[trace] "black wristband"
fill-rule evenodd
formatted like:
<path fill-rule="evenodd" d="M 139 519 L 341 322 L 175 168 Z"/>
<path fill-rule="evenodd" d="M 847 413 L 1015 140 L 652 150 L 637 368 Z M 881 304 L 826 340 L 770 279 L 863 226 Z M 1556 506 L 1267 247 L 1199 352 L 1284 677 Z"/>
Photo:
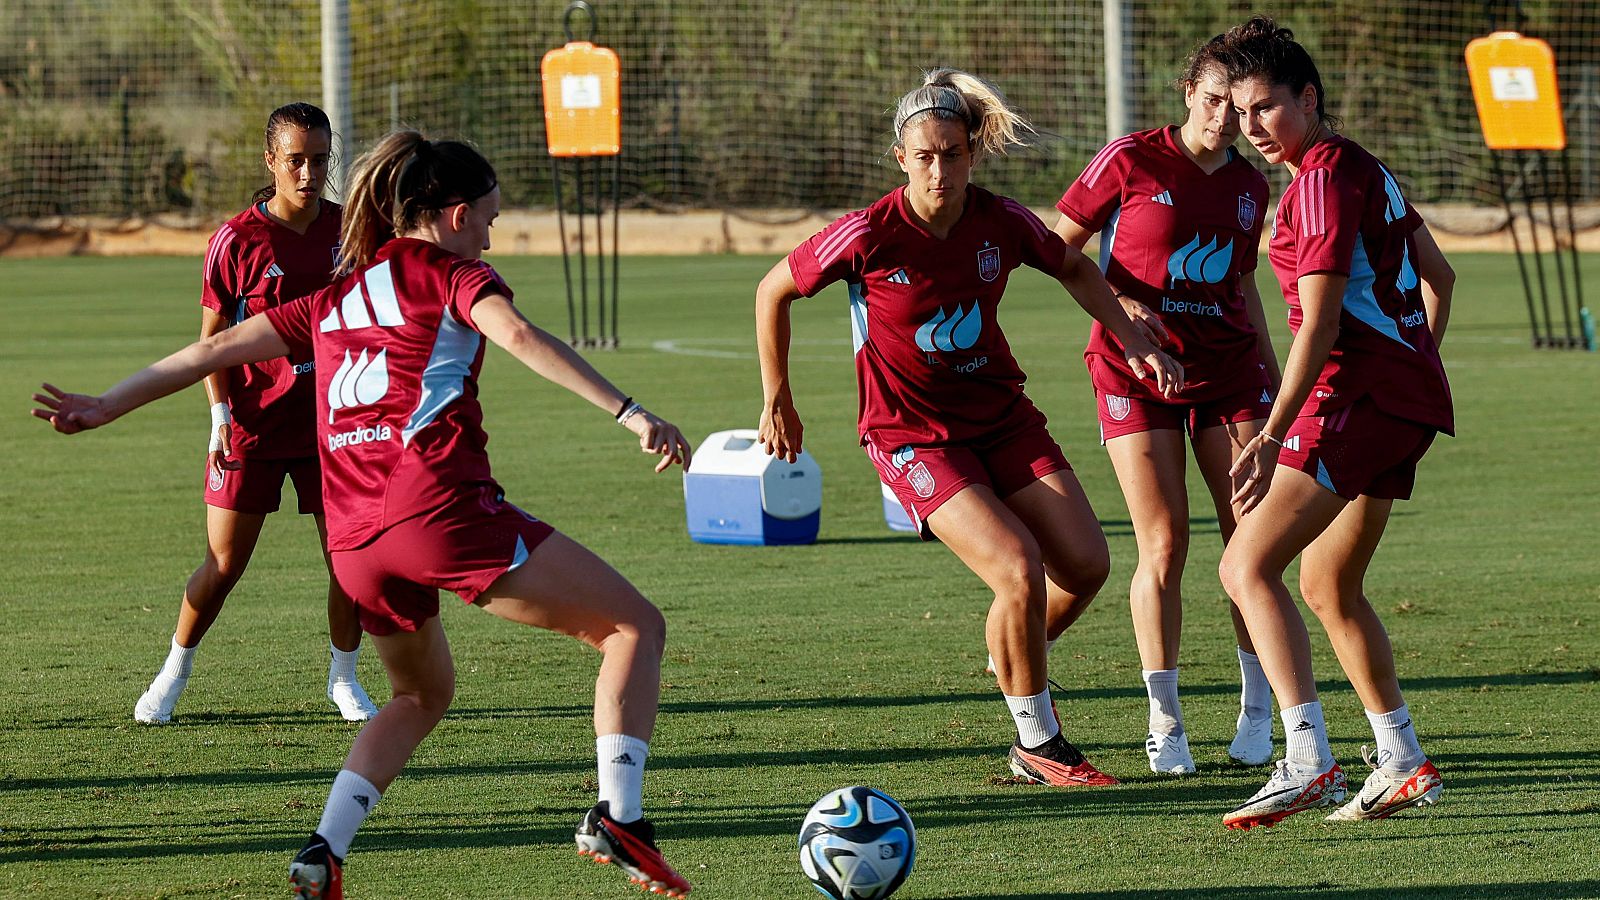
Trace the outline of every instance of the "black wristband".
<path fill-rule="evenodd" d="M 613 418 L 620 418 L 634 401 L 634 397 L 627 396 L 614 414 Z"/>

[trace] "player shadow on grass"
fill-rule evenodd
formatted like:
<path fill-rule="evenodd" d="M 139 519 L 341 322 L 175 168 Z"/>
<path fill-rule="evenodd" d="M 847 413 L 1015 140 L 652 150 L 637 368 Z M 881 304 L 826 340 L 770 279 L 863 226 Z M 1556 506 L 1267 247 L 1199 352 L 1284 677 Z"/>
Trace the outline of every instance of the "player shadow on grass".
<path fill-rule="evenodd" d="M 1560 900 L 1600 896 L 1600 880 L 1532 882 L 1519 884 L 1491 883 L 1456 885 L 1406 885 L 1402 887 L 1338 888 L 1309 887 L 1302 885 L 1274 885 L 1092 891 L 1077 890 L 1030 893 L 977 893 L 944 895 L 951 900 L 1040 900 L 1070 897 L 1074 900 L 1177 900 L 1183 898 L 1258 900 L 1291 896 L 1332 900 L 1393 900 L 1397 897 L 1443 900 L 1466 900 L 1470 898 L 1537 898 L 1541 900 Z"/>

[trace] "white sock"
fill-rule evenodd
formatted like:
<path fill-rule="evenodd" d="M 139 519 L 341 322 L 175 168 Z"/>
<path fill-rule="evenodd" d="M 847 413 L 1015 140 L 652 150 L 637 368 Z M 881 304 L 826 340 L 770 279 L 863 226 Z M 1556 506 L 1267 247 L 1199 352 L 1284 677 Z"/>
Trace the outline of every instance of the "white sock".
<path fill-rule="evenodd" d="M 174 634 L 171 643 L 169 653 L 159 674 L 172 680 L 185 679 L 192 673 L 193 660 L 198 647 L 188 648 L 182 647 Z"/>
<path fill-rule="evenodd" d="M 599 736 L 596 740 L 598 766 L 599 800 L 609 804 L 610 817 L 620 823 L 632 822 L 642 817 L 642 781 L 649 745 L 638 738 L 619 733 Z"/>
<path fill-rule="evenodd" d="M 1251 719 L 1257 721 L 1270 717 L 1272 705 L 1271 688 L 1258 658 L 1255 654 L 1236 648 L 1241 672 L 1241 708 Z"/>
<path fill-rule="evenodd" d="M 341 650 L 330 641 L 330 654 L 329 681 L 356 681 L 356 669 L 360 648 L 359 644 L 354 650 L 348 651 Z"/>
<path fill-rule="evenodd" d="M 348 770 L 341 770 L 336 777 L 326 802 L 320 823 L 316 831 L 326 840 L 333 855 L 341 859 L 346 858 L 355 833 L 381 797 L 381 793 L 361 775 Z"/>
<path fill-rule="evenodd" d="M 1013 717 L 1018 733 L 1019 744 L 1026 749 L 1035 749 L 1059 734 L 1060 728 L 1051 706 L 1049 693 L 1047 689 L 1035 695 L 1026 697 L 1003 695 Z"/>
<path fill-rule="evenodd" d="M 1184 731 L 1178 696 L 1179 673 L 1177 668 L 1165 670 L 1141 670 L 1149 698 L 1149 730 L 1153 733 L 1172 736 L 1181 735 Z"/>
<path fill-rule="evenodd" d="M 1398 770 L 1408 770 L 1419 766 L 1425 758 L 1419 744 L 1407 705 L 1403 703 L 1398 709 L 1385 713 L 1365 712 L 1373 729 L 1378 749 L 1378 762 L 1382 766 Z"/>
<path fill-rule="evenodd" d="M 1287 738 L 1286 758 L 1298 765 L 1325 769 L 1334 763 L 1328 740 L 1323 712 L 1320 701 L 1312 701 L 1301 705 L 1282 709 L 1281 716 Z"/>
<path fill-rule="evenodd" d="M 993 672 L 997 672 L 997 670 L 993 656 L 991 654 L 987 659 L 987 667 L 986 671 Z M 1047 662 L 1051 650 L 1056 642 L 1056 640 L 1046 640 L 1046 658 Z"/>

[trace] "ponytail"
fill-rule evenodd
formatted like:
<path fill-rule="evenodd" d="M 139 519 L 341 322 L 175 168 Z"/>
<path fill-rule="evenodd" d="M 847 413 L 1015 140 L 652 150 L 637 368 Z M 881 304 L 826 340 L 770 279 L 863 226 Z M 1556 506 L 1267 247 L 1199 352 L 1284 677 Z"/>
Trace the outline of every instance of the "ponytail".
<path fill-rule="evenodd" d="M 464 143 L 452 141 L 431 142 L 416 130 L 391 133 L 355 162 L 350 178 L 352 188 L 343 212 L 340 261 L 334 274 L 344 275 L 372 262 L 379 248 L 398 235 L 405 235 L 434 220 L 443 209 L 458 203 L 470 203 L 490 193 L 498 185 L 494 169 L 476 150 Z"/>
<path fill-rule="evenodd" d="M 905 129 L 929 115 L 942 120 L 963 122 L 969 130 L 969 143 L 975 161 L 990 153 L 1005 154 L 1009 148 L 1033 146 L 1040 134 L 1020 113 L 1010 106 L 1004 94 L 991 83 L 962 71 L 948 68 L 940 68 L 925 73 L 923 85 L 900 97 L 894 116 L 895 146 L 902 146 Z"/>

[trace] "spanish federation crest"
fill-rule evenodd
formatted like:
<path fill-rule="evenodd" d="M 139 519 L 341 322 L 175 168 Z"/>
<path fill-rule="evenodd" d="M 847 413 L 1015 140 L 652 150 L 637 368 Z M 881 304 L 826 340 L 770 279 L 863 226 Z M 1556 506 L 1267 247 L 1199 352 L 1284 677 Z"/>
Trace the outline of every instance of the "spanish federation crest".
<path fill-rule="evenodd" d="M 1238 195 L 1238 221 L 1242 229 L 1249 231 L 1256 222 L 1257 205 L 1253 198 L 1246 195 Z"/>
<path fill-rule="evenodd" d="M 980 278 L 986 282 L 994 282 L 1000 273 L 1000 253 L 998 247 L 988 246 L 978 252 L 978 270 Z"/>
<path fill-rule="evenodd" d="M 1105 398 L 1106 409 L 1109 416 L 1115 421 L 1121 422 L 1127 418 L 1131 411 L 1131 403 L 1128 397 L 1107 394 Z"/>

